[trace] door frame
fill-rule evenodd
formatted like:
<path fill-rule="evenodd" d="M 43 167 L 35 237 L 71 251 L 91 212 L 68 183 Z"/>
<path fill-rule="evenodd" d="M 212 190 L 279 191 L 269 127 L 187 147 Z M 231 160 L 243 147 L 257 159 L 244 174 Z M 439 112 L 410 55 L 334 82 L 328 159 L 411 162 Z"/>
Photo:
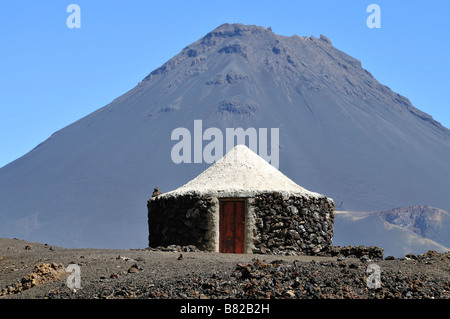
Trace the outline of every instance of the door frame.
<path fill-rule="evenodd" d="M 213 209 L 208 218 L 208 230 L 205 235 L 207 242 L 207 251 L 219 253 L 219 235 L 220 201 L 232 200 L 230 201 L 238 200 L 245 201 L 245 221 L 244 244 L 244 254 L 253 254 L 255 247 L 254 242 L 258 235 L 255 232 L 256 225 L 255 218 L 256 218 L 253 204 L 254 202 L 254 194 L 249 194 L 246 196 L 235 196 L 239 194 L 232 193 L 234 194 L 214 194 L 212 201 Z"/>

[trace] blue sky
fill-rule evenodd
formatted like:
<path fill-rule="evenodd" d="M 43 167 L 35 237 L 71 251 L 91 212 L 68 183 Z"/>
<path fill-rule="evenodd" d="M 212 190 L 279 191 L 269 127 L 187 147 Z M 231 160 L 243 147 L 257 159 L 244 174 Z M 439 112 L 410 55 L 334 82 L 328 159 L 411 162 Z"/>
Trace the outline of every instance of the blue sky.
<path fill-rule="evenodd" d="M 429 114 L 450 129 L 450 113 L 448 93 L 450 88 L 450 28 L 447 21 L 450 13 L 450 0 L 420 1 L 365 1 L 361 0 L 275 1 L 232 0 L 222 1 L 165 1 L 45 0 L 1 0 L 0 8 L 0 167 L 25 154 L 56 131 L 102 107 L 132 88 L 148 74 L 187 46 L 223 23 L 240 23 L 271 27 L 274 32 L 281 35 L 318 36 L 323 34 L 330 38 L 334 46 L 361 61 L 363 67 L 371 72 L 378 81 L 410 99 L 414 106 Z M 81 8 L 81 29 L 68 29 L 66 22 L 68 15 L 65 8 L 74 2 Z M 378 4 L 381 10 L 381 29 L 367 28 L 367 5 Z"/>

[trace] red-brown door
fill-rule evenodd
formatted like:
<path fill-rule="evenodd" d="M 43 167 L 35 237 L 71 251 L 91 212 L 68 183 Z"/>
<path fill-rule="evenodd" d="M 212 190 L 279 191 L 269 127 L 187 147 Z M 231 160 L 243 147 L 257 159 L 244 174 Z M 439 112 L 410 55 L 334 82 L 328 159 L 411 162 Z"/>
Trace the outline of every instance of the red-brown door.
<path fill-rule="evenodd" d="M 244 253 L 245 216 L 245 201 L 220 201 L 219 236 L 219 252 L 224 253 Z"/>

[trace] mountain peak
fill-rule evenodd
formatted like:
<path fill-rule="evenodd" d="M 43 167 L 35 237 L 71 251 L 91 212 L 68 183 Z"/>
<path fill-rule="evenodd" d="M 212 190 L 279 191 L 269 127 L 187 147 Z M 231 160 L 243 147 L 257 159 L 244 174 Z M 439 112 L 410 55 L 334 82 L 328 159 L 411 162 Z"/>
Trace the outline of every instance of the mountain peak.
<path fill-rule="evenodd" d="M 283 89 L 283 94 L 291 100 L 299 95 L 303 99 L 315 99 L 319 96 L 328 101 L 335 99 L 343 99 L 344 108 L 348 108 L 351 104 L 358 105 L 362 101 L 371 105 L 378 105 L 375 110 L 371 107 L 364 109 L 365 112 L 386 113 L 386 108 L 382 105 L 389 105 L 405 113 L 418 119 L 423 123 L 432 127 L 436 133 L 449 137 L 450 132 L 427 114 L 415 108 L 408 99 L 394 92 L 386 86 L 379 83 L 367 70 L 363 69 L 360 61 L 333 47 L 331 40 L 321 33 L 319 38 L 314 37 L 296 36 L 289 37 L 276 34 L 269 28 L 239 23 L 224 23 L 193 43 L 187 46 L 177 55 L 152 72 L 141 82 L 149 85 L 148 81 L 161 78 L 173 72 L 172 77 L 176 78 L 166 91 L 172 91 L 183 82 L 192 81 L 196 78 L 212 88 L 223 88 L 222 95 L 227 95 L 228 89 L 234 87 L 232 95 L 236 96 L 238 89 L 241 102 L 233 98 L 233 104 L 239 104 L 236 109 L 249 109 L 249 99 L 253 101 L 255 95 L 262 95 L 266 93 L 253 91 L 250 97 L 249 92 L 255 84 L 250 82 L 251 78 L 260 79 L 265 76 L 268 84 Z M 212 103 L 218 108 L 222 105 L 228 105 L 230 97 L 228 96 Z M 179 104 L 159 107 L 167 110 L 179 110 Z M 252 102 L 250 109 L 257 110 L 263 108 Z M 250 116 L 255 112 L 245 112 Z M 303 104 L 312 104 L 306 100 Z M 336 110 L 330 110 L 329 115 Z M 213 93 L 216 98 L 220 95 Z M 207 94 L 207 90 L 202 94 Z"/>
<path fill-rule="evenodd" d="M 207 35 L 211 33 L 215 33 L 215 35 L 225 35 L 229 36 L 238 35 L 245 33 L 267 32 L 271 32 L 271 28 L 266 29 L 266 28 L 262 26 L 252 25 L 247 25 L 240 23 L 224 23 L 209 33 Z"/>
<path fill-rule="evenodd" d="M 318 62 L 323 66 L 328 65 L 330 56 L 341 58 L 345 56 L 343 63 L 353 65 L 360 68 L 361 64 L 357 60 L 345 55 L 341 51 L 336 57 L 336 52 L 326 52 L 333 49 L 331 42 L 327 37 L 321 34 L 319 39 L 313 37 L 299 37 L 295 35 L 291 37 L 275 34 L 272 29 L 254 25 L 247 25 L 240 23 L 224 23 L 208 33 L 197 41 L 187 46 L 177 55 L 149 74 L 143 81 L 149 81 L 156 76 L 166 74 L 177 66 L 184 65 L 188 70 L 183 70 L 184 74 L 197 75 L 208 69 L 209 61 L 217 54 L 221 55 L 222 65 L 229 60 L 237 69 L 235 57 L 239 56 L 247 60 L 250 67 L 257 69 L 261 68 L 261 61 L 265 60 L 264 65 L 270 68 L 270 72 L 275 72 L 275 68 L 281 71 L 286 70 L 291 70 L 300 75 L 306 67 L 313 69 Z M 282 74 L 273 77 L 286 76 Z"/>

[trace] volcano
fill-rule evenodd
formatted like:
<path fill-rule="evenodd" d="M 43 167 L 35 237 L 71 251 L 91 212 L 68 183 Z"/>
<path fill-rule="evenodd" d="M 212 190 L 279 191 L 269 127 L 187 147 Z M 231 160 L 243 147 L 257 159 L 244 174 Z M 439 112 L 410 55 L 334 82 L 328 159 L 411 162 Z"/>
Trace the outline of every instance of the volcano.
<path fill-rule="evenodd" d="M 298 184 L 334 199 L 337 210 L 358 211 L 378 211 L 407 206 L 430 206 L 450 211 L 450 131 L 427 114 L 414 107 L 409 100 L 380 83 L 354 58 L 337 49 L 326 36 L 315 37 L 283 36 L 275 34 L 270 28 L 239 24 L 223 24 L 190 45 L 147 76 L 135 87 L 105 106 L 55 133 L 28 153 L 0 169 L 0 237 L 13 237 L 67 247 L 129 248 L 146 247 L 148 235 L 146 203 L 156 185 L 163 193 L 180 187 L 211 165 L 204 157 L 195 159 L 199 149 L 204 155 L 212 138 L 207 129 L 225 133 L 228 128 L 277 130 L 278 137 L 267 142 L 267 149 L 259 144 L 258 152 L 279 153 L 278 169 Z M 186 161 L 173 161 L 174 148 L 182 139 L 173 136 L 174 129 L 191 133 L 182 151 Z M 201 119 L 202 129 L 199 136 L 194 133 L 194 123 Z"/>

